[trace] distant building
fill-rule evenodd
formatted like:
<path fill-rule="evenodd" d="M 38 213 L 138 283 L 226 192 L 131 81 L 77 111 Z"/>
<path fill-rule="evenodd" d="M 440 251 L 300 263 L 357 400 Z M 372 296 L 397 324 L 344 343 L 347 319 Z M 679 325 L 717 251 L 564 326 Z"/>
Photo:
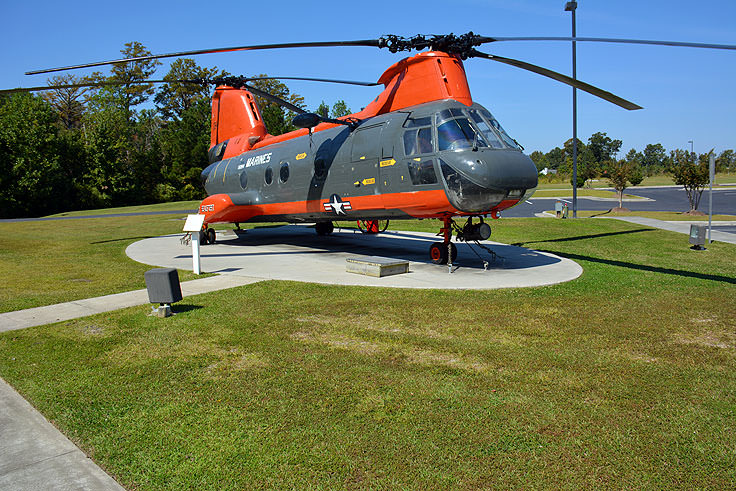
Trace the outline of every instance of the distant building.
<path fill-rule="evenodd" d="M 549 174 L 557 174 L 557 170 L 555 169 L 551 169 L 546 167 L 540 171 L 539 170 L 539 174 L 545 175 L 545 176 Z"/>

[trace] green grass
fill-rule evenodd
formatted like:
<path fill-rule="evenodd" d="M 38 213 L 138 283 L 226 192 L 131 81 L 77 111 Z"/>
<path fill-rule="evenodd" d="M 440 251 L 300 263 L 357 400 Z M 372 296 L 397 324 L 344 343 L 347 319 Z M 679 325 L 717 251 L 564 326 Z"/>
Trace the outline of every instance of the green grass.
<path fill-rule="evenodd" d="M 585 271 L 579 279 L 558 286 L 494 291 L 423 291 L 269 282 L 187 298 L 169 320 L 146 317 L 148 307 L 133 308 L 63 323 L 0 334 L 0 375 L 128 489 L 235 489 L 250 488 L 346 489 L 531 488 L 728 488 L 736 479 L 736 245 L 714 243 L 704 252 L 690 251 L 685 236 L 611 220 L 503 219 L 494 223 L 494 240 L 558 253 L 580 262 Z M 437 221 L 400 222 L 392 228 L 437 231 Z M 167 229 L 155 221 L 140 230 Z M 23 234 L 33 224 L 15 224 Z M 28 243 L 39 237 L 26 233 Z"/>
<path fill-rule="evenodd" d="M 176 202 L 161 203 L 146 205 L 139 205 L 115 208 L 98 209 L 74 211 L 55 214 L 49 216 L 53 217 L 101 215 L 124 213 L 157 212 L 166 211 L 172 211 L 191 210 L 192 214 L 196 211 L 200 201 L 180 201 Z"/>
<path fill-rule="evenodd" d="M 131 243 L 144 238 L 177 233 L 181 234 L 184 222 L 179 215 L 158 215 L 111 218 L 97 218 L 70 220 L 0 223 L 0 262 L 3 266 L 4 280 L 0 286 L 0 312 L 11 311 L 137 289 L 145 287 L 143 272 L 153 267 L 131 261 L 125 254 L 125 248 Z M 181 281 L 194 278 L 191 272 L 179 271 Z"/>
<path fill-rule="evenodd" d="M 553 177 L 552 182 L 548 182 L 548 179 L 544 176 L 540 176 L 538 190 L 547 190 L 551 189 L 558 190 L 566 190 L 572 194 L 572 187 L 569 179 L 565 180 Z M 670 175 L 663 174 L 647 177 L 639 186 L 664 186 L 675 185 Z M 715 185 L 723 185 L 736 184 L 736 173 L 716 173 Z M 612 186 L 606 178 L 601 178 L 591 182 L 592 188 L 608 188 Z M 631 192 L 635 191 L 636 187 L 626 188 Z M 583 188 L 578 190 L 579 192 L 587 188 Z"/>

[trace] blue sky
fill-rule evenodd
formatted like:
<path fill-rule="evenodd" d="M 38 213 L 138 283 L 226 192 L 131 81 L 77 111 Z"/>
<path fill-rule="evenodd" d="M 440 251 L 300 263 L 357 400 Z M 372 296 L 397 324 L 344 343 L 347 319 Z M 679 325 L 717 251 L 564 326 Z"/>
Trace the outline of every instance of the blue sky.
<path fill-rule="evenodd" d="M 46 76 L 23 76 L 26 70 L 117 58 L 124 43 L 138 40 L 155 53 L 237 45 L 316 40 L 346 40 L 372 38 L 388 33 L 402 35 L 476 32 L 487 36 L 570 36 L 571 15 L 564 11 L 565 0 L 517 0 L 389 1 L 351 2 L 339 1 L 225 2 L 159 1 L 97 2 L 87 1 L 49 2 L 5 2 L 0 8 L 4 24 L 0 36 L 0 88 L 45 84 Z M 585 141 L 593 132 L 600 131 L 623 141 L 621 156 L 632 147 L 641 150 L 648 143 L 662 143 L 667 149 L 688 148 L 691 139 L 697 153 L 736 147 L 736 51 L 684 48 L 578 43 L 578 78 L 644 106 L 644 110 L 629 112 L 578 90 L 578 136 Z M 571 137 L 571 88 L 535 74 L 489 61 L 477 59 L 465 61 L 473 99 L 490 109 L 527 151 L 552 149 Z M 698 2 L 673 0 L 635 1 L 579 0 L 577 15 L 577 36 L 654 39 L 736 44 L 736 3 L 732 0 Z M 201 66 L 217 66 L 232 73 L 322 77 L 375 81 L 388 66 L 406 56 L 372 48 L 315 48 L 196 56 Z M 484 46 L 485 52 L 519 59 L 567 74 L 571 73 L 571 44 L 559 42 L 504 42 Z M 289 88 L 305 97 L 310 108 L 343 99 L 357 111 L 376 96 L 380 89 L 329 85 L 305 82 L 288 82 Z M 163 76 L 168 68 L 165 63 L 156 75 Z"/>

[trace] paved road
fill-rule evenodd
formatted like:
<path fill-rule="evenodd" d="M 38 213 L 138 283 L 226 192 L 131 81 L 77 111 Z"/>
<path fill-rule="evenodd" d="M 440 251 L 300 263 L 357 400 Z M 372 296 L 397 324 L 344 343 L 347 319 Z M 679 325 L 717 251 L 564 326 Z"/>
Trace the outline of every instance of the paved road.
<path fill-rule="evenodd" d="M 642 188 L 628 188 L 626 193 L 643 197 L 649 200 L 632 200 L 624 202 L 624 206 L 634 211 L 688 211 L 689 203 L 685 191 L 680 187 L 644 187 Z M 537 198 L 533 197 L 528 201 L 502 213 L 503 217 L 529 217 L 542 212 L 554 209 L 555 198 Z M 736 215 L 736 187 L 713 190 L 713 214 L 723 214 Z M 585 197 L 578 197 L 578 210 L 596 210 L 605 211 L 618 205 L 616 201 L 607 200 Z M 702 194 L 699 210 L 708 213 L 708 190 Z"/>

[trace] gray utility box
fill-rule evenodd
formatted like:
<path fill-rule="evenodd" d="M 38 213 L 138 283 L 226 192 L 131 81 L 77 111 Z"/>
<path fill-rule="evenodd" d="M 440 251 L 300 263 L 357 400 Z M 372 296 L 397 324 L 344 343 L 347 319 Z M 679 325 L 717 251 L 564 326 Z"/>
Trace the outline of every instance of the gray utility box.
<path fill-rule="evenodd" d="M 361 274 L 376 277 L 381 277 L 409 272 L 409 261 L 373 256 L 369 257 L 356 257 L 347 259 L 347 272 Z"/>
<path fill-rule="evenodd" d="M 693 245 L 697 248 L 700 248 L 704 246 L 706 242 L 706 227 L 703 225 L 699 225 L 691 224 L 690 230 L 690 234 L 689 243 Z"/>
<path fill-rule="evenodd" d="M 182 300 L 182 295 L 177 270 L 174 268 L 159 268 L 149 270 L 144 273 L 145 281 L 149 297 L 150 303 L 169 304 Z"/>

